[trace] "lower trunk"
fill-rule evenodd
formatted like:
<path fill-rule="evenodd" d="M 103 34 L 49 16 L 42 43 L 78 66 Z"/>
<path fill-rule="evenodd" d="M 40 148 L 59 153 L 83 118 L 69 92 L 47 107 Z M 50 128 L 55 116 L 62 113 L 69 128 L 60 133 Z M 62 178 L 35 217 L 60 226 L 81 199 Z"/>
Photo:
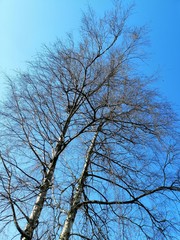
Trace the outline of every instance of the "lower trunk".
<path fill-rule="evenodd" d="M 54 166 L 51 162 L 51 166 L 50 166 L 46 176 L 43 181 L 42 185 L 40 188 L 40 192 L 38 195 L 35 203 L 30 216 L 28 220 L 28 222 L 24 230 L 24 236 L 21 237 L 21 240 L 31 240 L 33 236 L 34 229 L 36 228 L 38 224 L 38 220 L 40 216 L 41 212 L 43 208 L 45 199 L 50 186 L 51 181 L 54 173 L 55 165 Z"/>
<path fill-rule="evenodd" d="M 73 197 L 73 201 L 69 211 L 63 227 L 59 240 L 67 240 L 69 239 L 71 230 L 75 219 L 78 208 L 78 205 L 80 202 L 83 190 L 83 182 L 81 178 L 80 178 L 78 186 L 76 191 Z"/>
<path fill-rule="evenodd" d="M 67 240 L 69 239 L 71 230 L 76 216 L 77 210 L 77 208 L 72 209 L 74 208 L 72 208 L 68 213 L 68 215 L 65 221 L 62 232 L 61 233 L 59 240 Z"/>
<path fill-rule="evenodd" d="M 26 226 L 24 231 L 25 235 L 29 236 L 27 237 L 23 237 L 20 239 L 25 240 L 31 240 L 33 235 L 34 230 L 37 226 L 38 224 L 38 220 L 44 204 L 44 202 L 47 192 L 48 189 L 44 191 L 39 194 L 37 198 L 31 214 L 29 218 L 29 220 Z"/>
<path fill-rule="evenodd" d="M 78 185 L 75 192 L 73 196 L 73 200 L 66 218 L 59 240 L 68 240 L 70 236 L 73 225 L 78 209 L 81 199 L 83 191 L 84 183 L 85 183 L 89 165 L 90 164 L 90 160 L 95 143 L 98 133 L 98 129 L 94 136 L 89 147 L 86 157 L 86 159 L 83 170 L 78 182 Z"/>
<path fill-rule="evenodd" d="M 38 195 L 32 211 L 27 224 L 23 232 L 24 232 L 24 236 L 21 237 L 21 240 L 31 240 L 33 236 L 34 229 L 37 227 L 39 218 L 44 205 L 45 199 L 51 183 L 54 173 L 58 157 L 60 154 L 64 149 L 66 145 L 64 145 L 64 137 L 68 128 L 72 114 L 67 120 L 67 121 L 64 128 L 63 135 L 60 137 L 58 142 L 52 154 L 52 158 L 50 163 L 48 167 L 48 170 L 45 177 L 44 178 L 41 186 L 39 195 Z"/>

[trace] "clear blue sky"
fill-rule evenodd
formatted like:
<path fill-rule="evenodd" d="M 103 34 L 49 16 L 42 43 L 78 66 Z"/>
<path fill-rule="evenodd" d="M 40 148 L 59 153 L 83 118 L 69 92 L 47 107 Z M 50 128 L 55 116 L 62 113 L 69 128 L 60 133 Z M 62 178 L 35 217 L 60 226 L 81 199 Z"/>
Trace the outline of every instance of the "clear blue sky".
<path fill-rule="evenodd" d="M 25 68 L 26 64 L 25 62 L 32 59 L 36 52 L 41 51 L 41 47 L 43 43 L 51 43 L 55 41 L 57 37 L 63 38 L 68 31 L 76 32 L 80 23 L 81 11 L 86 8 L 88 1 L 94 9 L 100 14 L 104 9 L 108 9 L 111 5 L 111 0 L 23 0 L 0 0 L 0 93 L 3 97 L 4 85 L 4 81 L 2 73 L 13 74 L 13 69 L 20 69 Z M 150 50 L 148 50 L 151 54 L 147 64 L 148 70 L 153 71 L 159 69 L 160 77 L 157 85 L 162 93 L 172 102 L 176 105 L 176 109 L 180 110 L 180 26 L 180 0 L 134 0 L 136 6 L 132 18 L 132 22 L 140 24 L 148 24 L 150 31 L 149 37 L 151 42 Z M 124 0 L 125 5 L 130 0 Z"/>

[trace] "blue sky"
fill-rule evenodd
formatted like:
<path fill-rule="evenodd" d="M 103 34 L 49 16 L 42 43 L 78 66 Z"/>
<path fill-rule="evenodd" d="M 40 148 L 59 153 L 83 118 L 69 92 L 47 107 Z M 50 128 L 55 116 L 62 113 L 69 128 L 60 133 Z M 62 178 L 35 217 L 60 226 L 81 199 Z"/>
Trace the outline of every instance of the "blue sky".
<path fill-rule="evenodd" d="M 82 10 L 85 9 L 88 3 L 100 14 L 111 6 L 111 0 L 23 0 L 0 0 L 0 93 L 3 97 L 4 89 L 4 84 L 3 71 L 7 74 L 13 74 L 13 69 L 24 69 L 27 61 L 31 60 L 41 49 L 43 43 L 47 44 L 52 43 L 58 38 L 64 38 L 66 32 L 76 32 L 80 24 L 81 14 Z M 174 104 L 176 109 L 180 112 L 180 79 L 179 75 L 180 63 L 180 0 L 133 0 L 136 5 L 133 14 L 131 18 L 131 22 L 137 24 L 147 24 L 150 30 L 149 37 L 151 44 L 148 50 L 151 53 L 149 58 L 146 62 L 146 69 L 148 72 L 159 71 L 159 79 L 157 85 L 162 93 Z M 123 0 L 124 4 L 131 1 Z"/>

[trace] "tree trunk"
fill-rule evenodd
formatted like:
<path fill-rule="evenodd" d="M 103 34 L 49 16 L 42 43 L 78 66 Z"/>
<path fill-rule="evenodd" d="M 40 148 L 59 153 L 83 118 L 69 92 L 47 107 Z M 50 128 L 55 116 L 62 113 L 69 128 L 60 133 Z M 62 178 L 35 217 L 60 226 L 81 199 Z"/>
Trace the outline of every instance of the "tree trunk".
<path fill-rule="evenodd" d="M 82 173 L 78 181 L 78 185 L 72 199 L 72 204 L 70 205 L 70 209 L 67 215 L 67 217 L 64 223 L 64 224 L 59 240 L 68 240 L 70 236 L 71 231 L 76 215 L 79 205 L 83 191 L 84 183 L 86 179 L 87 174 L 90 161 L 90 159 L 94 145 L 95 145 L 96 140 L 99 131 L 97 130 L 92 140 L 88 150 L 87 152 L 86 159 Z"/>
<path fill-rule="evenodd" d="M 49 169 L 46 175 L 40 188 L 40 192 L 37 198 L 33 208 L 27 224 L 24 230 L 25 235 L 27 235 L 28 236 L 24 236 L 20 239 L 25 240 L 31 240 L 33 236 L 34 229 L 37 227 L 39 218 L 44 205 L 45 197 L 46 199 L 47 192 L 49 189 L 54 172 L 55 168 L 55 161 L 57 160 L 53 159 L 55 160 L 51 163 L 50 164 Z"/>
<path fill-rule="evenodd" d="M 70 119 L 72 116 L 73 115 L 69 115 L 69 117 L 66 122 L 62 136 L 59 139 L 59 141 L 56 146 L 53 152 L 52 153 L 52 158 L 49 164 L 47 173 L 45 175 L 40 188 L 40 192 L 39 195 L 38 195 L 27 224 L 23 232 L 24 232 L 24 236 L 21 237 L 21 240 L 30 240 L 32 239 L 34 230 L 37 226 L 39 222 L 39 218 L 44 205 L 45 199 L 48 191 L 51 184 L 55 169 L 56 165 L 56 163 L 60 154 L 64 149 L 65 148 L 64 141 L 64 137 L 68 128 L 69 122 L 70 124 Z"/>
<path fill-rule="evenodd" d="M 37 227 L 39 220 L 40 215 L 43 208 L 47 193 L 51 184 L 55 169 L 57 160 L 59 155 L 64 149 L 63 142 L 63 138 L 61 138 L 62 140 L 57 143 L 57 145 L 53 154 L 52 153 L 52 158 L 49 164 L 47 173 L 45 175 L 40 188 L 40 192 L 37 197 L 33 208 L 29 218 L 28 221 L 28 222 L 23 232 L 24 232 L 24 236 L 21 237 L 21 240 L 31 240 L 33 236 L 34 229 Z"/>

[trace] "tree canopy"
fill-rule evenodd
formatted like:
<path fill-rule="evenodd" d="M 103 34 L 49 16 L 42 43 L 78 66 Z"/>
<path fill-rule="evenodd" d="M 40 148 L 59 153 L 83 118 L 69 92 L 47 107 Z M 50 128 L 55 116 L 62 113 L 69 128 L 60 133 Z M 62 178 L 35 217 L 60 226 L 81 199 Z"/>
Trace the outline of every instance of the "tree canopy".
<path fill-rule="evenodd" d="M 179 171 L 178 167 L 179 155 L 179 138 L 177 117 L 169 103 L 163 99 L 153 87 L 154 76 L 142 75 L 141 64 L 145 56 L 144 49 L 146 43 L 145 28 L 128 26 L 128 21 L 131 11 L 131 7 L 125 8 L 120 1 L 116 1 L 113 9 L 105 13 L 102 18 L 97 17 L 91 8 L 83 14 L 78 41 L 69 34 L 66 41 L 59 40 L 50 47 L 44 47 L 44 52 L 38 54 L 35 60 L 30 62 L 26 71 L 19 72 L 13 77 L 8 77 L 9 83 L 9 90 L 7 100 L 2 104 L 0 126 L 0 195 L 1 203 L 0 208 L 1 234 L 14 225 L 17 231 L 13 235 L 9 233 L 11 239 L 16 236 L 23 240 L 40 239 L 64 240 L 73 239 L 111 240 L 120 239 L 178 239 L 179 225 Z"/>

